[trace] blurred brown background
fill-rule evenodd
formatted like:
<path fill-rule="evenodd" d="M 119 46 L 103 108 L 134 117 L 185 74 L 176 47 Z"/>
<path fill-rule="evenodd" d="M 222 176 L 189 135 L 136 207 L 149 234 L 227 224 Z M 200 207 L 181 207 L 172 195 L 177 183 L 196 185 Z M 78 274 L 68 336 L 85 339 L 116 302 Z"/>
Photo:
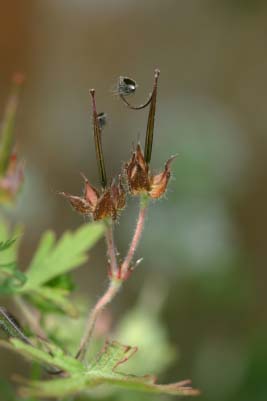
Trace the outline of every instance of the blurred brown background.
<path fill-rule="evenodd" d="M 118 172 L 129 156 L 132 142 L 144 137 L 147 113 L 127 110 L 113 93 L 118 75 L 129 76 L 137 80 L 139 87 L 134 99 L 136 103 L 145 99 L 151 87 L 154 67 L 160 67 L 161 73 L 152 164 L 157 172 L 171 154 L 179 153 L 174 165 L 174 175 L 166 199 L 152 205 L 139 254 L 144 261 L 111 308 L 115 318 L 134 305 L 143 286 L 156 286 L 163 303 L 161 317 L 168 329 L 171 342 L 179 347 L 179 360 L 162 376 L 162 380 L 191 377 L 204 394 L 198 400 L 251 401 L 265 401 L 267 396 L 266 295 L 267 153 L 267 2 L 258 0 L 148 0 L 144 1 L 122 0 L 31 0 L 2 2 L 0 16 L 0 107 L 3 111 L 10 86 L 10 78 L 15 71 L 23 71 L 27 77 L 20 104 L 16 128 L 20 154 L 26 159 L 26 185 L 15 212 L 8 212 L 14 221 L 21 220 L 25 223 L 25 234 L 21 255 L 22 265 L 26 265 L 43 229 L 52 228 L 58 233 L 77 226 L 83 222 L 55 192 L 62 190 L 80 194 L 82 181 L 78 172 L 82 171 L 97 185 L 97 174 L 91 129 L 89 88 L 96 87 L 98 108 L 108 114 L 109 120 L 103 139 L 109 177 Z M 103 242 L 92 252 L 90 267 L 81 269 L 76 274 L 80 289 L 94 299 L 99 296 L 106 282 L 104 246 Z M 136 213 L 136 203 L 131 201 L 116 232 L 121 251 L 126 251 Z M 17 359 L 0 349 L 0 375 L 6 377 L 16 370 Z"/>

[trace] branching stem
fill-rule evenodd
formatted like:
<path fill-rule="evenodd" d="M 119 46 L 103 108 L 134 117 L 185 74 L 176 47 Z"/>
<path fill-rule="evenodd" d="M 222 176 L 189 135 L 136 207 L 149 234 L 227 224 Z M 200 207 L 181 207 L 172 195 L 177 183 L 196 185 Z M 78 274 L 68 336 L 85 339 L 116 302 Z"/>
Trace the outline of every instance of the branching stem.
<path fill-rule="evenodd" d="M 131 263 L 141 237 L 145 221 L 145 219 L 148 207 L 148 198 L 143 196 L 140 200 L 140 208 L 136 228 L 127 254 L 119 270 L 116 253 L 116 248 L 113 235 L 113 227 L 110 223 L 106 231 L 106 235 L 108 254 L 110 260 L 111 276 L 109 287 L 103 295 L 98 301 L 89 315 L 84 332 L 76 358 L 82 361 L 85 357 L 92 337 L 97 319 L 104 308 L 112 301 L 119 291 L 123 283 L 128 277 L 131 270 Z"/>

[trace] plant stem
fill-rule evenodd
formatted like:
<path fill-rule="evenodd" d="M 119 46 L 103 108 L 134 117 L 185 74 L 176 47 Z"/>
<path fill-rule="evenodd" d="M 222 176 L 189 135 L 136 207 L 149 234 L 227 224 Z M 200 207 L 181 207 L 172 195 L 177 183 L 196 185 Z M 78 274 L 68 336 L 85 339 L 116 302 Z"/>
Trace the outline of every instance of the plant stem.
<path fill-rule="evenodd" d="M 140 241 L 142 233 L 144 227 L 145 219 L 147 213 L 148 207 L 148 198 L 142 197 L 140 200 L 140 208 L 137 223 L 133 237 L 131 242 L 129 248 L 128 252 L 122 264 L 121 269 L 121 276 L 122 278 L 126 278 L 129 271 L 132 260 L 135 253 L 138 245 Z"/>
<path fill-rule="evenodd" d="M 15 303 L 20 310 L 28 324 L 33 333 L 37 335 L 39 337 L 44 340 L 47 340 L 47 336 L 42 328 L 39 323 L 38 320 L 32 311 L 31 311 L 26 303 L 20 296 L 16 296 L 14 299 Z"/>
<path fill-rule="evenodd" d="M 106 231 L 106 237 L 112 275 L 108 289 L 98 301 L 89 315 L 86 325 L 84 334 L 78 351 L 76 355 L 76 358 L 82 361 L 86 355 L 90 341 L 92 337 L 96 322 L 98 317 L 102 311 L 113 299 L 119 291 L 123 283 L 128 277 L 131 263 L 135 252 L 139 243 L 143 229 L 148 206 L 148 198 L 144 196 L 140 200 L 140 209 L 136 227 L 129 249 L 120 270 L 117 263 L 116 250 L 113 234 L 113 227 L 110 223 Z M 118 279 L 118 273 L 120 276 Z"/>
<path fill-rule="evenodd" d="M 107 252 L 109 260 L 110 268 L 110 272 L 112 277 L 118 277 L 118 272 L 119 270 L 117 260 L 117 253 L 115 244 L 114 240 L 113 227 L 113 222 L 107 222 L 107 228 L 105 233 L 107 245 Z"/>
<path fill-rule="evenodd" d="M 77 359 L 82 360 L 84 359 L 88 350 L 88 346 L 92 336 L 95 326 L 96 321 L 99 315 L 106 306 L 108 304 L 109 304 L 118 292 L 123 282 L 120 280 L 111 279 L 108 289 L 96 304 L 90 314 L 86 325 L 85 332 L 80 344 L 79 350 L 76 356 Z"/>

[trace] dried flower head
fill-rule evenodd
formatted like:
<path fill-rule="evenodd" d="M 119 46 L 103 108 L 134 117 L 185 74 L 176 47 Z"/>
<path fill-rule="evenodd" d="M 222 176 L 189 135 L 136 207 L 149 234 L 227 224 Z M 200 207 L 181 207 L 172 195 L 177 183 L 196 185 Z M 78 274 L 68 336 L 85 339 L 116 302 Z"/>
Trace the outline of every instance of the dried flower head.
<path fill-rule="evenodd" d="M 92 217 L 93 220 L 100 220 L 108 218 L 116 219 L 119 213 L 125 206 L 126 197 L 125 196 L 125 192 L 120 179 L 117 185 L 115 181 L 108 187 L 100 192 L 90 184 L 87 178 L 82 174 L 84 181 L 84 191 L 82 196 L 75 196 L 65 192 L 58 193 L 66 198 L 67 198 L 75 210 L 80 214 Z"/>
<path fill-rule="evenodd" d="M 173 160 L 176 156 L 172 156 L 166 163 L 164 169 L 161 173 L 154 175 L 151 174 L 150 170 L 149 165 L 146 161 L 140 144 L 138 144 L 136 150 L 133 152 L 131 160 L 125 164 L 125 168 L 128 184 L 129 190 L 132 195 L 137 195 L 146 194 L 152 198 L 160 198 L 166 191 L 167 187 L 171 174 L 170 169 L 170 165 Z"/>

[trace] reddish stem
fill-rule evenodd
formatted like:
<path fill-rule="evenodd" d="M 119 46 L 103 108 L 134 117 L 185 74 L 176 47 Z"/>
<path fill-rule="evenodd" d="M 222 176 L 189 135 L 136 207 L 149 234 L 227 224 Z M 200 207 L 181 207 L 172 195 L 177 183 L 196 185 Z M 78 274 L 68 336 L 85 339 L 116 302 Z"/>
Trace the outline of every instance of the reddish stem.
<path fill-rule="evenodd" d="M 131 263 L 141 238 L 142 232 L 144 227 L 145 219 L 147 212 L 148 208 L 148 204 L 147 201 L 141 200 L 140 208 L 136 227 L 130 246 L 127 254 L 121 267 L 120 275 L 122 279 L 127 279 L 129 272 L 131 268 Z"/>
<path fill-rule="evenodd" d="M 111 280 L 108 288 L 104 295 L 100 298 L 91 312 L 90 312 L 86 327 L 85 332 L 80 344 L 79 350 L 76 356 L 77 359 L 82 360 L 84 359 L 88 350 L 88 346 L 94 331 L 96 321 L 99 315 L 102 311 L 112 300 L 118 292 L 121 286 L 122 282 L 119 280 Z"/>
<path fill-rule="evenodd" d="M 120 272 L 117 264 L 116 249 L 113 234 L 113 228 L 111 224 L 106 231 L 107 244 L 109 259 L 110 257 L 111 277 L 109 287 L 93 308 L 89 315 L 85 329 L 84 335 L 81 341 L 79 349 L 76 358 L 80 360 L 84 359 L 88 350 L 88 347 L 93 334 L 96 322 L 98 317 L 102 311 L 113 299 L 117 294 L 122 285 L 123 281 L 127 280 L 131 271 L 131 263 L 135 252 L 139 243 L 143 229 L 148 206 L 148 202 L 147 198 L 141 198 L 140 203 L 140 209 L 136 227 L 128 252 L 121 267 Z"/>
<path fill-rule="evenodd" d="M 106 232 L 107 252 L 109 260 L 110 270 L 111 277 L 115 278 L 118 277 L 119 267 L 118 269 L 117 257 L 117 253 L 115 244 L 114 240 L 113 227 L 113 222 L 109 223 L 108 224 L 108 228 L 107 226 Z"/>

